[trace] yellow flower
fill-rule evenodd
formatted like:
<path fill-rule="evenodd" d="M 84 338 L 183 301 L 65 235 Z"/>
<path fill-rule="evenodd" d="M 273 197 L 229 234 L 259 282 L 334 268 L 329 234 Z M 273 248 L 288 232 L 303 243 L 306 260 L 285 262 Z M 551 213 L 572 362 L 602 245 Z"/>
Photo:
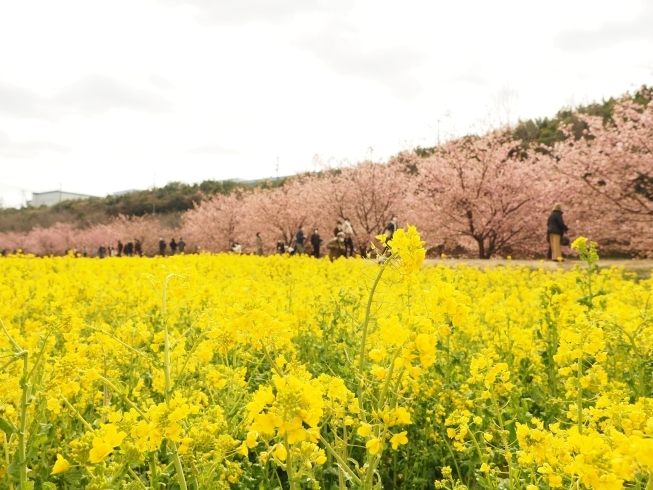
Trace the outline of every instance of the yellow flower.
<path fill-rule="evenodd" d="M 484 433 L 484 438 L 487 442 L 491 442 L 493 439 L 493 435 L 489 433 Z"/>
<path fill-rule="evenodd" d="M 281 461 L 285 461 L 287 457 L 287 451 L 284 444 L 277 444 L 275 448 L 272 453 L 274 457 Z"/>
<path fill-rule="evenodd" d="M 490 468 L 488 464 L 487 463 L 483 463 L 480 468 L 480 471 L 485 473 L 489 472 Z"/>
<path fill-rule="evenodd" d="M 381 440 L 378 438 L 373 438 L 366 442 L 366 447 L 370 453 L 370 454 L 375 455 L 381 450 L 382 444 Z"/>
<path fill-rule="evenodd" d="M 61 454 L 57 454 L 57 459 L 54 465 L 52 470 L 51 475 L 59 474 L 68 471 L 71 465 Z"/>
<path fill-rule="evenodd" d="M 241 455 L 245 457 L 249 456 L 248 455 L 248 448 L 246 443 L 242 443 L 239 447 L 236 452 Z"/>
<path fill-rule="evenodd" d="M 100 438 L 94 438 L 92 448 L 89 453 L 89 461 L 92 463 L 97 463 L 102 461 L 113 451 L 113 447 L 109 444 Z"/>
<path fill-rule="evenodd" d="M 400 266 L 407 275 L 420 269 L 424 261 L 426 252 L 424 246 L 425 242 L 421 241 L 419 234 L 415 226 L 409 226 L 407 231 L 400 227 L 388 242 L 393 254 L 397 254 L 400 260 Z"/>
<path fill-rule="evenodd" d="M 248 431 L 246 439 L 246 443 L 249 448 L 253 448 L 254 447 L 258 444 L 257 439 L 259 434 L 255 431 Z"/>
<path fill-rule="evenodd" d="M 372 427 L 371 425 L 366 423 L 362 423 L 360 427 L 357 430 L 357 434 L 363 437 L 367 437 L 371 432 L 372 431 Z"/>
<path fill-rule="evenodd" d="M 408 444 L 407 431 L 403 431 L 403 432 L 393 435 L 390 441 L 393 449 L 395 450 L 397 449 L 399 445 L 404 445 Z"/>

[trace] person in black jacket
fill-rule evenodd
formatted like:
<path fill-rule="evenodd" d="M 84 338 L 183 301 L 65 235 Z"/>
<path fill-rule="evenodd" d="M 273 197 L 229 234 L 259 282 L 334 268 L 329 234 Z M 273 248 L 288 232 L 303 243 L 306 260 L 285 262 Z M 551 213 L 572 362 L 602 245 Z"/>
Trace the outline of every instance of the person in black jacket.
<path fill-rule="evenodd" d="M 551 253 L 551 260 L 562 260 L 561 245 L 561 241 L 564 234 L 568 229 L 563 220 L 563 213 L 561 204 L 557 203 L 554 208 L 548 219 L 547 226 L 547 232 Z"/>
<path fill-rule="evenodd" d="M 316 228 L 310 238 L 311 244 L 313 248 L 313 256 L 316 258 L 320 258 L 320 250 L 321 240 L 317 229 Z"/>

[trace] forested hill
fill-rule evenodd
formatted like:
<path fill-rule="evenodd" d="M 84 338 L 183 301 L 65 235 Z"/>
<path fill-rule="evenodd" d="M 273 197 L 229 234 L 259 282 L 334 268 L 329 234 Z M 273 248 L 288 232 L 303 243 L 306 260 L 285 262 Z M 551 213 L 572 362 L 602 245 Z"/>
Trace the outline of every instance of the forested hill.
<path fill-rule="evenodd" d="M 228 194 L 237 188 L 274 187 L 282 184 L 283 179 L 258 182 L 253 185 L 236 181 L 220 181 L 208 180 L 198 184 L 191 185 L 178 182 L 172 182 L 163 187 L 152 190 L 135 191 L 127 194 L 82 200 L 70 200 L 51 207 L 43 206 L 39 208 L 29 207 L 20 209 L 10 208 L 0 210 L 0 232 L 16 231 L 25 232 L 36 226 L 46 228 L 57 223 L 73 223 L 81 227 L 96 224 L 106 223 L 118 215 L 141 216 L 154 213 L 158 215 L 165 225 L 174 226 L 183 212 L 193 208 L 193 203 L 201 201 L 205 197 L 217 194 Z"/>

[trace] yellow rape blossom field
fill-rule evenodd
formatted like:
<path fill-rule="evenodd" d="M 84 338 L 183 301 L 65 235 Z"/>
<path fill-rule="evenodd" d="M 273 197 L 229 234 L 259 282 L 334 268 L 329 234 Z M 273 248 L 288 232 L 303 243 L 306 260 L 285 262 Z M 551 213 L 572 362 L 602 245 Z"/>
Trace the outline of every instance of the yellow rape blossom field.
<path fill-rule="evenodd" d="M 546 490 L 551 489 L 653 489 L 653 313 L 653 280 L 631 281 L 619 268 L 600 269 L 594 244 L 582 238 L 573 243 L 586 265 L 568 273 L 505 266 L 483 270 L 462 266 L 421 267 L 425 251 L 415 228 L 399 230 L 376 260 L 317 260 L 309 257 L 197 255 L 150 259 L 9 256 L 0 260 L 0 489 L 336 489 L 353 488 Z"/>

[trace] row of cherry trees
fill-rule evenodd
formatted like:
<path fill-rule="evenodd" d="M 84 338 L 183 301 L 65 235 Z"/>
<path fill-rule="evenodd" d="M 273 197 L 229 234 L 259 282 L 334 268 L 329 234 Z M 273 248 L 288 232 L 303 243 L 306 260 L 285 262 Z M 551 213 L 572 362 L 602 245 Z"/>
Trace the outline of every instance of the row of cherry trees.
<path fill-rule="evenodd" d="M 350 218 L 358 250 L 364 252 L 377 234 L 381 233 L 394 214 L 402 224 L 415 224 L 421 230 L 432 252 L 485 258 L 510 255 L 517 257 L 542 256 L 546 251 L 546 219 L 554 203 L 562 202 L 571 236 L 586 235 L 598 242 L 605 253 L 621 253 L 634 256 L 651 256 L 653 249 L 653 102 L 645 105 L 626 96 L 616 104 L 612 121 L 581 114 L 576 116 L 587 129 L 578 140 L 567 128 L 567 139 L 554 145 L 527 148 L 513 138 L 509 128 L 478 136 L 464 137 L 439 146 L 427 157 L 404 151 L 385 164 L 362 162 L 354 166 L 299 176 L 274 189 L 256 189 L 209 197 L 184 214 L 181 229 L 163 229 L 154 217 L 119 217 L 110 224 L 78 229 L 66 223 L 46 229 L 37 228 L 26 234 L 0 234 L 0 249 L 21 249 L 37 254 L 60 253 L 69 248 L 96 247 L 137 238 L 143 242 L 146 254 L 155 253 L 159 238 L 184 237 L 189 250 L 228 251 L 235 240 L 249 253 L 255 250 L 255 233 L 260 232 L 266 253 L 274 251 L 278 240 L 290 246 L 300 225 L 309 236 L 316 227 L 324 240 L 331 238 L 338 219 Z"/>

